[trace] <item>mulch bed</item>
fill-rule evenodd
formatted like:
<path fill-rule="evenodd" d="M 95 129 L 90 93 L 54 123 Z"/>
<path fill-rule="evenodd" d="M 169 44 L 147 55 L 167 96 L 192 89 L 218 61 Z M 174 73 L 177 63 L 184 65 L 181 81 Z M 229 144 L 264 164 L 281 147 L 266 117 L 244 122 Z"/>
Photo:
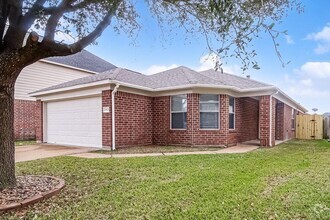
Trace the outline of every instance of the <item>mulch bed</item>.
<path fill-rule="evenodd" d="M 0 190 L 0 208 L 3 207 L 10 206 L 14 204 L 19 204 L 23 206 L 27 200 L 32 200 L 37 197 L 39 202 L 42 198 L 48 198 L 47 194 L 50 193 L 55 194 L 54 191 L 59 190 L 64 187 L 64 181 L 60 180 L 60 179 L 48 176 L 17 176 L 17 183 L 16 187 Z M 29 204 L 34 203 L 30 201 Z M 15 208 L 17 207 L 12 207 Z"/>

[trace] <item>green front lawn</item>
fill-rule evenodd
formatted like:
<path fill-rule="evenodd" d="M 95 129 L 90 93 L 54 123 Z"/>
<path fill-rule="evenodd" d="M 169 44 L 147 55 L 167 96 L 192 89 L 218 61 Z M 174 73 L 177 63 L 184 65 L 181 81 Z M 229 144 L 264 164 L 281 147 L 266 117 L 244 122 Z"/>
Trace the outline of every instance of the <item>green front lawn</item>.
<path fill-rule="evenodd" d="M 27 174 L 43 174 L 61 177 L 65 180 L 67 185 L 60 195 L 32 207 L 26 212 L 19 212 L 28 219 L 200 219 L 330 219 L 330 143 L 323 141 L 292 141 L 274 148 L 257 150 L 246 154 L 170 156 L 138 158 L 83 159 L 74 157 L 60 157 L 16 164 L 18 175 Z M 3 216 L 3 218 L 15 218 L 14 212 Z"/>

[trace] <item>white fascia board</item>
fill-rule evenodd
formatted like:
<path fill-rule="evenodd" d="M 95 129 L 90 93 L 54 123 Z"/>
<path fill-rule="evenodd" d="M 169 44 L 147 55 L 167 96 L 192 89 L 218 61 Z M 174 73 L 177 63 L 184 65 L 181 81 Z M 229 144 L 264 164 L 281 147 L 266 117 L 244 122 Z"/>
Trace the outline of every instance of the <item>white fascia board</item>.
<path fill-rule="evenodd" d="M 74 69 L 76 70 L 85 72 L 93 74 L 98 74 L 98 72 L 96 72 L 80 68 L 71 66 L 69 65 L 59 63 L 43 59 L 42 59 L 39 61 L 46 63 L 48 63 L 54 65 L 61 66 L 67 68 Z"/>
<path fill-rule="evenodd" d="M 58 93 L 46 95 L 42 96 L 38 98 L 37 99 L 44 102 L 50 102 L 54 101 L 67 100 L 80 98 L 89 97 L 101 96 L 102 95 L 102 91 L 107 90 L 111 89 L 110 88 L 109 86 L 100 86 L 102 87 L 85 88 L 87 89 L 76 90 L 68 92 Z"/>
<path fill-rule="evenodd" d="M 302 105 L 298 103 L 286 94 L 284 92 L 277 88 L 277 90 L 280 92 L 274 95 L 274 97 L 280 101 L 284 103 L 292 108 L 297 110 L 301 112 L 302 113 L 306 113 L 308 110 L 302 106 Z"/>
<path fill-rule="evenodd" d="M 33 92 L 29 94 L 32 97 L 38 97 L 36 98 L 43 96 L 56 93 L 69 92 L 73 90 L 77 90 L 90 87 L 106 85 L 110 85 L 111 84 L 109 79 L 105 80 L 104 80 L 91 83 L 82 84 L 74 86 L 69 87 L 61 88 L 50 90 L 38 92 Z"/>

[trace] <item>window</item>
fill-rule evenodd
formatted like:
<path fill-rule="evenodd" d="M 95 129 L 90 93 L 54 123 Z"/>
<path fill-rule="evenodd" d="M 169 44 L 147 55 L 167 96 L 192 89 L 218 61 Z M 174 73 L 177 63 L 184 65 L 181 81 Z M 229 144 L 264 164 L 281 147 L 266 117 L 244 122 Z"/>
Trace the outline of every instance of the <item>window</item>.
<path fill-rule="evenodd" d="M 200 97 L 200 128 L 203 129 L 218 129 L 219 127 L 219 97 L 218 95 L 208 94 L 201 94 Z"/>
<path fill-rule="evenodd" d="M 293 131 L 295 128 L 295 118 L 296 112 L 293 108 L 292 110 L 292 114 L 291 123 L 291 127 Z"/>
<path fill-rule="evenodd" d="M 186 129 L 187 127 L 187 95 L 177 95 L 171 97 L 171 128 L 174 129 Z"/>
<path fill-rule="evenodd" d="M 235 129 L 235 98 L 233 97 L 229 97 L 229 129 Z"/>

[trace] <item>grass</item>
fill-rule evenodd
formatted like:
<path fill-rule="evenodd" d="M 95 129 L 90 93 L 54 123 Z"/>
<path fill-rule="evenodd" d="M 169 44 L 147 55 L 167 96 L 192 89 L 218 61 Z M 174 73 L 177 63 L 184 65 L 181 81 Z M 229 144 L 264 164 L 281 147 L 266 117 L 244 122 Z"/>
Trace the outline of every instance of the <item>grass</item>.
<path fill-rule="evenodd" d="M 180 152 L 184 152 L 205 151 L 217 151 L 222 149 L 223 148 L 211 147 L 192 147 L 172 146 L 136 146 L 134 147 L 118 148 L 114 151 L 106 150 L 101 150 L 93 151 L 93 153 L 114 154 L 130 154 L 149 153 L 159 153 Z"/>
<path fill-rule="evenodd" d="M 36 144 L 36 141 L 15 141 L 15 145 L 16 147 L 28 145 L 32 145 Z"/>
<path fill-rule="evenodd" d="M 53 175 L 65 179 L 67 185 L 59 196 L 47 200 L 17 213 L 8 213 L 2 216 L 3 219 L 16 219 L 24 215 L 24 219 L 330 219 L 330 143 L 323 141 L 291 141 L 274 148 L 257 150 L 246 154 L 216 155 L 199 155 L 137 158 L 86 159 L 73 157 L 60 157 L 20 163 L 17 164 L 17 175 L 36 174 Z"/>

